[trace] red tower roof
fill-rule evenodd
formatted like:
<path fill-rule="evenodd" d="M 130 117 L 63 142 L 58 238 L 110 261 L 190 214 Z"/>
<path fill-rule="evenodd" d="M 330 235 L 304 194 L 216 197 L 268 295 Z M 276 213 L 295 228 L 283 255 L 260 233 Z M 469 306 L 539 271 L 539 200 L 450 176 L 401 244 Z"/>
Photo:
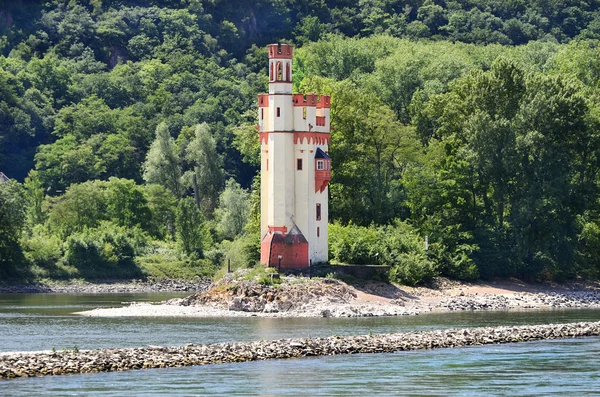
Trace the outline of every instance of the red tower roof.
<path fill-rule="evenodd" d="M 293 47 L 288 44 L 270 44 L 268 47 L 268 53 L 269 59 L 275 58 L 280 59 L 293 59 Z"/>

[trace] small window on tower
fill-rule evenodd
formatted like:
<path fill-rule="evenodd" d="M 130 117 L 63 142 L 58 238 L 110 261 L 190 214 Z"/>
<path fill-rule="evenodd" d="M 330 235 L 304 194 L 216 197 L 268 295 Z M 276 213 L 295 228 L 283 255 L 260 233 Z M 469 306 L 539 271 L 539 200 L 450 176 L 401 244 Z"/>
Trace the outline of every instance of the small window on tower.
<path fill-rule="evenodd" d="M 261 119 L 264 119 L 264 109 L 261 109 Z"/>
<path fill-rule="evenodd" d="M 303 109 L 302 115 L 303 113 L 303 119 L 306 119 L 307 117 L 307 110 L 305 106 Z"/>
<path fill-rule="evenodd" d="M 317 227 L 317 237 L 320 237 L 320 227 Z"/>
<path fill-rule="evenodd" d="M 318 160 L 317 163 L 317 170 L 324 170 L 324 161 L 322 160 Z"/>
<path fill-rule="evenodd" d="M 268 172 L 269 166 L 269 159 L 266 159 L 266 169 Z"/>
<path fill-rule="evenodd" d="M 303 160 L 301 159 L 297 159 L 297 170 L 302 170 L 303 168 Z"/>
<path fill-rule="evenodd" d="M 321 205 L 322 204 L 318 203 L 316 205 L 316 219 L 317 221 L 321 220 Z"/>
<path fill-rule="evenodd" d="M 280 107 L 277 107 L 276 111 L 277 117 L 280 117 Z"/>

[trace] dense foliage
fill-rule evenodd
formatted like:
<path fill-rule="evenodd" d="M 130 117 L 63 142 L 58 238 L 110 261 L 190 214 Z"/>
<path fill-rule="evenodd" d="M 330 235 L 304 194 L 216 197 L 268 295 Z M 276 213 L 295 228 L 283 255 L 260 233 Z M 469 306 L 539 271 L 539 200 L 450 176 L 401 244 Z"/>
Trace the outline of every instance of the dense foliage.
<path fill-rule="evenodd" d="M 598 196 L 600 160 L 600 3 L 576 1 L 499 1 L 377 0 L 343 1 L 101 0 L 12 1 L 0 6 L 0 170 L 15 180 L 0 184 L 0 277 L 88 277 L 189 276 L 214 272 L 228 257 L 238 266 L 256 263 L 258 242 L 258 142 L 255 129 L 255 95 L 266 90 L 266 43 L 288 41 L 295 44 L 294 89 L 332 95 L 332 154 L 334 165 L 331 193 L 331 257 L 337 262 L 390 264 L 392 278 L 412 285 L 440 274 L 457 278 L 512 276 L 529 279 L 597 278 L 600 271 L 600 204 Z"/>

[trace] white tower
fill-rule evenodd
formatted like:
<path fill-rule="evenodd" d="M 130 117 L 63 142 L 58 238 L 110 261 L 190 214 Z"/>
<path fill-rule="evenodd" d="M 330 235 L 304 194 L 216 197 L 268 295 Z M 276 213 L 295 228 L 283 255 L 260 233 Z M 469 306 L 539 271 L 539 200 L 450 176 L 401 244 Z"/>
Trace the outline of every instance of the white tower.
<path fill-rule="evenodd" d="M 326 262 L 328 258 L 328 184 L 331 178 L 331 158 L 327 155 L 330 138 L 330 97 L 307 94 L 292 94 L 292 67 L 293 47 L 285 44 L 271 44 L 269 48 L 269 93 L 258 95 L 259 122 L 258 126 L 261 146 L 261 262 L 267 266 L 294 269 L 307 268 L 310 263 Z"/>

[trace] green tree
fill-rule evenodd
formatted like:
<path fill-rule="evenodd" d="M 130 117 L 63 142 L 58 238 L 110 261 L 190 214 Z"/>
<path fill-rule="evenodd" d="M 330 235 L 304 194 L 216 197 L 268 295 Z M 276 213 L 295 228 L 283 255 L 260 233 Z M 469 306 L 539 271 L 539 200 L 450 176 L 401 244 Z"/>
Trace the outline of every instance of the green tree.
<path fill-rule="evenodd" d="M 524 278 L 561 278 L 573 276 L 576 233 L 575 215 L 586 208 L 579 198 L 583 192 L 593 190 L 592 181 L 586 177 L 589 146 L 591 129 L 586 127 L 587 105 L 577 85 L 562 76 L 550 77 L 539 74 L 527 75 L 512 62 L 499 58 L 488 72 L 474 72 L 456 81 L 448 93 L 432 97 L 428 105 L 432 121 L 442 146 L 430 142 L 430 146 L 442 148 L 429 173 L 420 172 L 412 184 L 407 182 L 414 200 L 419 186 L 429 192 L 420 196 L 443 197 L 440 201 L 428 199 L 414 201 L 412 207 L 415 214 L 426 212 L 423 225 L 438 225 L 438 235 L 445 246 L 456 247 L 477 242 L 480 248 L 467 256 L 477 258 L 485 275 L 514 275 Z M 455 239 L 462 234 L 462 242 Z"/>
<path fill-rule="evenodd" d="M 212 135 L 208 125 L 205 123 L 197 126 L 195 133 L 195 139 L 187 146 L 186 156 L 187 160 L 193 165 L 197 180 L 198 194 L 202 212 L 208 218 L 212 218 L 223 182 L 222 163 L 221 158 L 217 152 L 216 143 Z"/>
<path fill-rule="evenodd" d="M 71 185 L 67 191 L 61 196 L 47 198 L 45 204 L 48 215 L 48 225 L 54 232 L 64 238 L 76 232 L 81 232 L 86 229 L 96 228 L 103 221 L 109 221 L 118 226 L 133 228 L 137 227 L 146 231 L 152 230 L 152 213 L 143 190 L 141 186 L 136 185 L 134 181 L 110 177 L 110 181 L 88 181 L 84 183 Z"/>
<path fill-rule="evenodd" d="M 176 221 L 177 241 L 182 251 L 189 255 L 194 253 L 200 256 L 203 256 L 203 240 L 204 218 L 202 214 L 195 204 L 194 199 L 187 197 L 180 200 L 177 208 Z"/>
<path fill-rule="evenodd" d="M 35 156 L 36 168 L 43 183 L 49 190 L 50 194 L 64 192 L 67 187 L 75 183 L 81 183 L 91 179 L 97 179 L 106 171 L 105 167 L 101 160 L 90 145 L 79 143 L 75 136 L 69 134 L 52 144 L 39 146 L 38 152 Z"/>
<path fill-rule="evenodd" d="M 42 182 L 40 179 L 37 171 L 32 170 L 29 174 L 24 183 L 28 207 L 27 212 L 27 223 L 29 228 L 33 228 L 35 225 L 42 224 L 45 220 L 45 214 L 43 210 L 43 203 L 45 195 Z"/>
<path fill-rule="evenodd" d="M 403 215 L 402 192 L 400 181 L 404 168 L 410 163 L 418 148 L 418 143 L 412 128 L 404 126 L 397 121 L 393 113 L 373 92 L 357 87 L 353 84 L 345 81 L 335 86 L 333 93 L 332 114 L 332 142 L 330 152 L 335 163 L 332 171 L 331 196 L 332 201 L 331 212 L 333 218 L 346 222 L 352 220 L 358 224 L 383 223 Z"/>
<path fill-rule="evenodd" d="M 181 182 L 182 172 L 179 157 L 175 148 L 174 140 L 171 136 L 167 124 L 163 122 L 158 125 L 156 129 L 156 138 L 149 149 L 143 168 L 143 177 L 146 182 L 150 184 L 155 183 L 163 186 L 167 188 L 177 197 L 181 197 L 183 193 Z"/>
<path fill-rule="evenodd" d="M 151 213 L 143 189 L 131 180 L 116 178 L 112 177 L 106 184 L 106 202 L 107 217 L 114 223 L 120 226 L 131 228 L 138 227 L 144 230 L 150 229 Z"/>
<path fill-rule="evenodd" d="M 244 227 L 248 221 L 250 210 L 250 201 L 248 191 L 244 189 L 232 178 L 227 181 L 224 191 L 220 194 L 219 201 L 219 205 L 215 212 L 215 217 L 217 220 L 217 228 L 222 235 L 228 239 L 233 239 L 244 231 Z"/>
<path fill-rule="evenodd" d="M 0 182 L 0 273 L 3 277 L 14 276 L 18 273 L 15 271 L 22 262 L 23 258 L 21 247 L 19 242 L 26 218 L 26 208 L 25 193 L 22 185 L 12 180 L 7 182 Z"/>
<path fill-rule="evenodd" d="M 171 191 L 160 185 L 155 184 L 145 185 L 145 195 L 151 214 L 151 223 L 149 231 L 154 236 L 160 239 L 175 239 L 175 217 L 177 206 L 177 198 L 173 195 Z"/>

